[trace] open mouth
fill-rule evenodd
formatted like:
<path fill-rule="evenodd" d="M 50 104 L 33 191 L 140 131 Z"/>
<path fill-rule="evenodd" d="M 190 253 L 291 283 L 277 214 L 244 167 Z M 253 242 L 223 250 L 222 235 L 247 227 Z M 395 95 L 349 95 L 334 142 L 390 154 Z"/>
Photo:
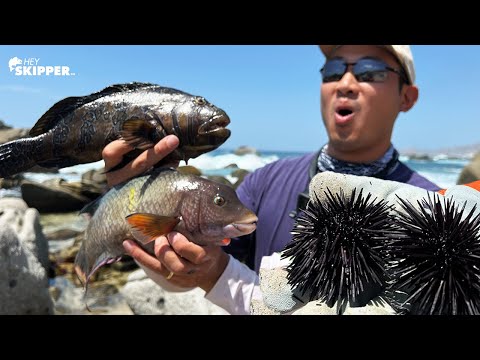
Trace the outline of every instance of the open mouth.
<path fill-rule="evenodd" d="M 204 135 L 208 135 L 225 138 L 230 136 L 230 130 L 225 128 L 231 123 L 229 117 L 225 114 L 221 114 L 216 116 L 215 116 L 207 122 L 201 125 L 198 130 L 198 134 Z"/>
<path fill-rule="evenodd" d="M 343 117 L 349 116 L 349 115 L 353 114 L 354 110 L 354 108 L 349 104 L 345 104 L 345 103 L 343 104 L 338 104 L 335 108 L 335 113 L 340 116 Z"/>
<path fill-rule="evenodd" d="M 256 225 L 258 220 L 257 216 L 252 213 L 251 215 L 241 220 L 231 224 L 227 225 L 224 229 L 225 233 L 229 236 L 226 237 L 235 237 L 245 235 L 251 233 L 256 229 Z"/>
<path fill-rule="evenodd" d="M 353 112 L 352 110 L 348 109 L 344 108 L 346 109 L 340 109 L 336 111 L 336 113 L 343 117 L 347 116 L 352 114 Z"/>

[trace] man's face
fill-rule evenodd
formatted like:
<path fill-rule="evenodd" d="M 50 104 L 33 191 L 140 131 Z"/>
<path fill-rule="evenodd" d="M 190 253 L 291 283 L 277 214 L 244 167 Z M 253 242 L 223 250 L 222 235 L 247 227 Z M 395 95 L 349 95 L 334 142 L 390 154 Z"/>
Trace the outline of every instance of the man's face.
<path fill-rule="evenodd" d="M 392 132 L 395 120 L 401 108 L 402 100 L 406 85 L 399 92 L 399 75 L 389 71 L 384 82 L 358 82 L 352 72 L 352 65 L 339 81 L 328 82 L 321 85 L 321 110 L 323 119 L 329 138 L 329 154 L 341 160 L 356 162 L 365 162 L 375 160 L 385 152 L 390 145 Z M 394 56 L 386 50 L 374 45 L 343 45 L 336 50 L 331 58 L 339 58 L 348 63 L 354 63 L 365 57 L 380 59 L 394 69 L 401 69 Z"/>

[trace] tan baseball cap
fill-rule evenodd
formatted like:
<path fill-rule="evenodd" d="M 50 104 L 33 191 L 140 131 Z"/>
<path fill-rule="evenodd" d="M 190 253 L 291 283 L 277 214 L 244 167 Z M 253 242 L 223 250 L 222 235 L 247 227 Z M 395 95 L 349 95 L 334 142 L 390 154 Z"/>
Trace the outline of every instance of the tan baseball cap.
<path fill-rule="evenodd" d="M 409 45 L 377 45 L 384 48 L 394 55 L 399 62 L 403 68 L 411 84 L 415 84 L 415 71 L 412 52 Z M 333 53 L 340 45 L 319 45 L 321 50 L 328 59 Z"/>

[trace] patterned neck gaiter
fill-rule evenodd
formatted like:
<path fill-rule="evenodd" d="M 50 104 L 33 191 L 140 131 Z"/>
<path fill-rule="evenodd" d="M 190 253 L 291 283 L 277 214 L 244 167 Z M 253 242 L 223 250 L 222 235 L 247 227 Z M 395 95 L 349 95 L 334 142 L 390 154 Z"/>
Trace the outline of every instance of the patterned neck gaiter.
<path fill-rule="evenodd" d="M 321 171 L 330 171 L 338 173 L 350 174 L 355 175 L 382 178 L 392 173 L 396 169 L 399 164 L 398 156 L 400 156 L 392 144 L 383 157 L 370 163 L 350 163 L 339 160 L 336 159 L 327 154 L 328 144 L 322 148 L 322 149 L 318 158 L 318 169 Z"/>

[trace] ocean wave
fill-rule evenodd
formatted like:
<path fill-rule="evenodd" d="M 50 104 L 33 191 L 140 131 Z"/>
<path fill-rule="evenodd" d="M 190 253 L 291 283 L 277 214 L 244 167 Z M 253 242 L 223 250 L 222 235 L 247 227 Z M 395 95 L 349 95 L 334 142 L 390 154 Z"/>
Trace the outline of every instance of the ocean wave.
<path fill-rule="evenodd" d="M 257 154 L 236 155 L 231 152 L 223 152 L 214 151 L 189 160 L 188 164 L 196 167 L 206 175 L 216 175 L 223 176 L 233 181 L 237 178 L 231 178 L 231 174 L 235 169 L 234 164 L 240 168 L 251 172 L 279 159 L 292 156 L 297 156 L 300 154 L 294 153 L 269 151 Z M 467 160 L 453 159 L 445 159 L 434 161 L 430 160 L 411 160 L 401 157 L 405 164 L 440 186 L 446 188 L 455 185 L 461 171 L 468 162 Z M 58 174 L 44 173 L 24 173 L 25 178 L 32 181 L 42 182 L 49 179 L 56 178 L 62 178 L 66 181 L 73 182 L 81 180 L 81 175 L 87 171 L 94 169 L 101 169 L 105 166 L 103 161 L 99 161 L 94 163 L 77 165 L 59 170 Z M 183 160 L 180 165 L 186 165 Z M 8 195 L 4 191 L 3 196 Z"/>

